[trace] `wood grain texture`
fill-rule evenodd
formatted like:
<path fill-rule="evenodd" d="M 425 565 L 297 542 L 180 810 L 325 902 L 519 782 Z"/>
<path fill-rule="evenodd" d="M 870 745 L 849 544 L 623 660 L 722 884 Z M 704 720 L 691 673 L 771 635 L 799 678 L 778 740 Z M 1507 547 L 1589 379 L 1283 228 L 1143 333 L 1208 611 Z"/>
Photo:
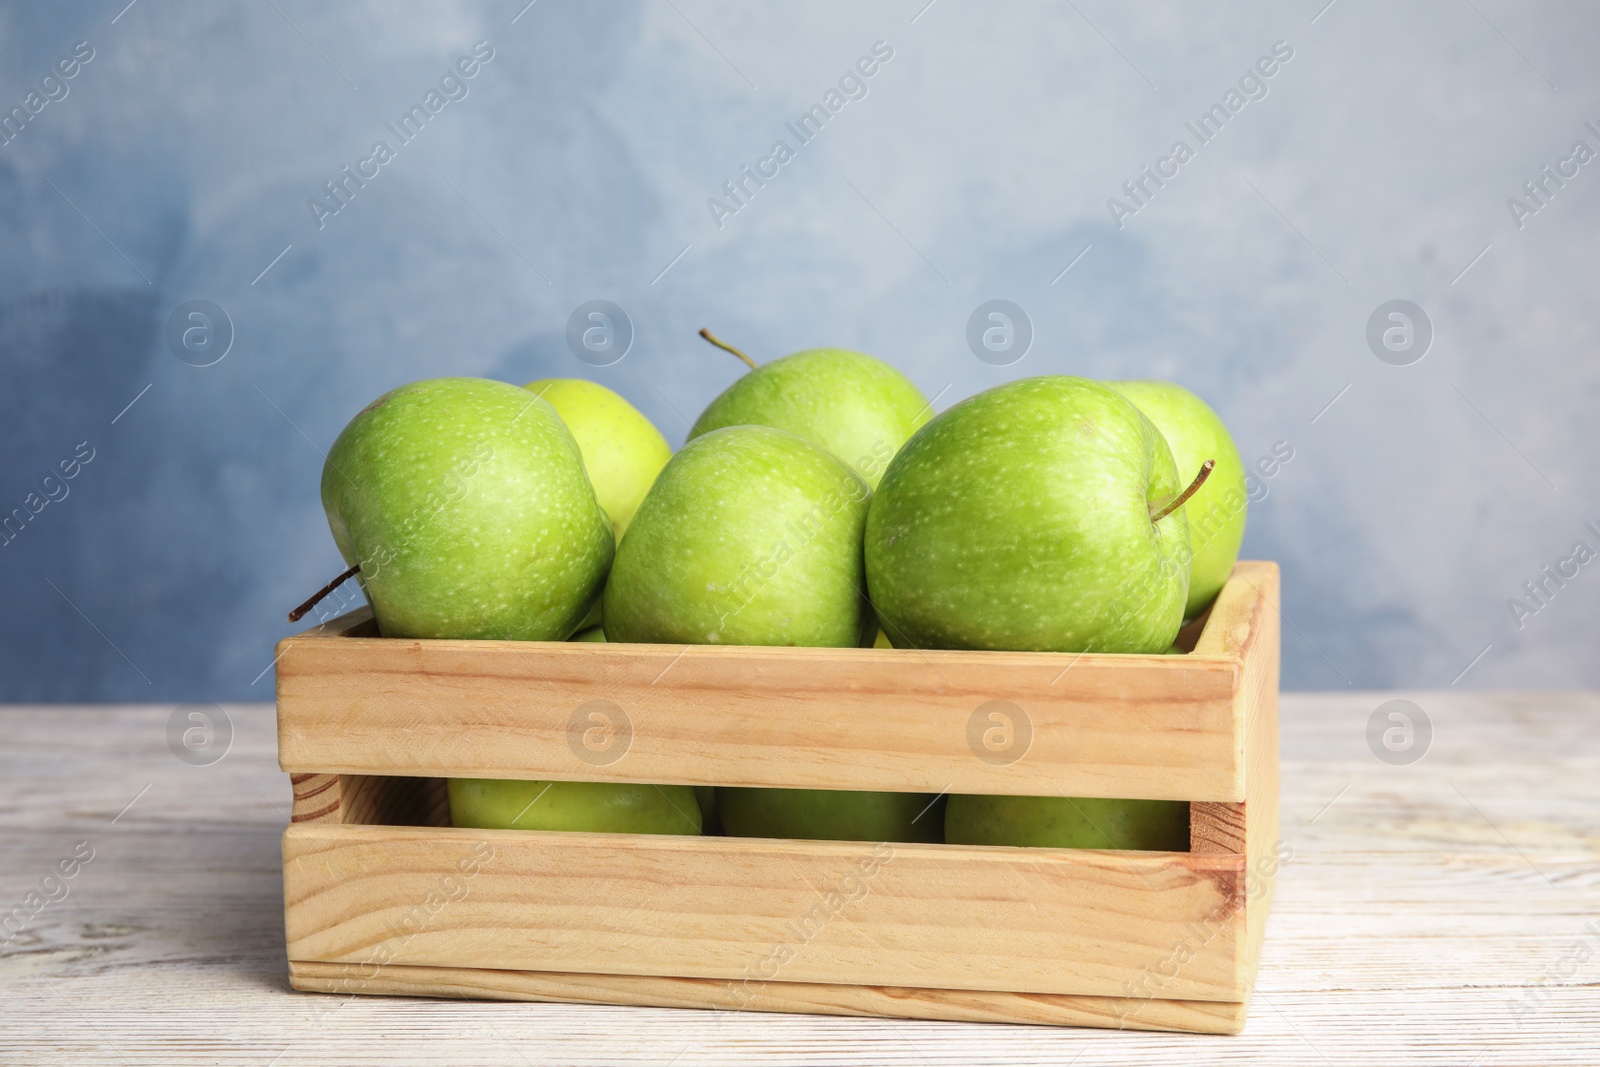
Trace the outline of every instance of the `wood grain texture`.
<path fill-rule="evenodd" d="M 1246 850 L 1246 807 L 1245 803 L 1195 802 L 1190 805 L 1190 852 L 1207 852 L 1244 854 Z"/>
<path fill-rule="evenodd" d="M 1243 1025 L 1246 1005 L 1236 1002 L 1160 1000 L 1133 1014 L 1134 1003 L 1124 998 L 1080 997 L 964 990 L 768 982 L 737 998 L 729 993 L 726 983 L 712 980 L 622 975 L 582 974 L 390 965 L 374 973 L 357 965 L 290 961 L 291 983 L 295 989 L 344 995 L 365 994 L 648 1006 L 724 1011 L 733 1006 L 745 1011 L 877 1016 L 990 1023 L 1000 1022 L 1223 1034 L 1237 1033 Z"/>
<path fill-rule="evenodd" d="M 445 780 L 437 779 L 301 773 L 289 776 L 293 790 L 292 822 L 408 826 L 448 826 L 450 822 Z"/>
<path fill-rule="evenodd" d="M 303 824 L 289 828 L 284 839 L 288 956 L 295 960 L 708 978 L 730 982 L 730 995 L 770 980 L 1106 996 L 1121 995 L 1130 976 L 1157 964 L 1182 940 L 1193 948 L 1173 974 L 1162 976 L 1161 997 L 1188 1000 L 1242 1000 L 1244 967 L 1243 855 L 1131 853 L 930 845 Z"/>
<path fill-rule="evenodd" d="M 1244 669 L 1241 691 L 1245 719 L 1246 767 L 1246 863 L 1245 896 L 1247 916 L 1245 986 L 1253 988 L 1282 854 L 1280 834 L 1280 729 L 1278 717 L 1280 657 L 1280 588 L 1277 567 L 1238 573 L 1234 585 L 1245 584 L 1257 594 L 1248 600 L 1251 614 L 1239 652 Z"/>
<path fill-rule="evenodd" d="M 505 1067 L 551 1064 L 722 1066 L 866 1063 L 914 1067 L 1149 1065 L 1155 1067 L 1409 1064 L 1431 1067 L 1593 1066 L 1600 1021 L 1600 941 L 1589 930 L 1600 907 L 1600 825 L 1593 816 L 1600 773 L 1600 693 L 1480 693 L 1456 691 L 1283 694 L 1281 837 L 1293 854 L 1281 867 L 1247 1028 L 1237 1037 L 827 1016 L 319 995 L 291 992 L 285 975 L 281 835 L 289 819 L 290 781 L 277 769 L 272 706 L 228 705 L 236 736 L 226 759 L 202 769 L 175 760 L 162 739 L 173 706 L 0 707 L 0 913 L 16 908 L 78 841 L 90 843 L 96 858 L 0 950 L 0 1063 L 39 1065 L 354 1067 L 373 1063 Z M 1374 708 L 1396 696 L 1417 702 L 1436 729 L 1428 755 L 1409 767 L 1383 764 L 1366 748 L 1365 727 Z"/>
<path fill-rule="evenodd" d="M 303 772 L 290 775 L 293 798 L 291 820 L 296 823 L 317 822 L 343 822 L 347 807 L 340 775 Z"/>
<path fill-rule="evenodd" d="M 280 643 L 277 685 L 281 766 L 292 773 L 388 774 L 433 777 L 487 777 L 1125 797 L 1238 803 L 1246 800 L 1240 651 L 1261 583 L 1275 580 L 1275 564 L 1244 562 L 1224 589 L 1190 656 L 1165 656 L 474 641 L 420 641 L 347 635 L 370 632 L 366 615 L 332 623 Z M 980 747 L 992 721 L 1010 727 L 1023 755 L 1013 760 Z M 616 748 L 597 754 L 579 743 L 594 713 L 610 719 Z"/>

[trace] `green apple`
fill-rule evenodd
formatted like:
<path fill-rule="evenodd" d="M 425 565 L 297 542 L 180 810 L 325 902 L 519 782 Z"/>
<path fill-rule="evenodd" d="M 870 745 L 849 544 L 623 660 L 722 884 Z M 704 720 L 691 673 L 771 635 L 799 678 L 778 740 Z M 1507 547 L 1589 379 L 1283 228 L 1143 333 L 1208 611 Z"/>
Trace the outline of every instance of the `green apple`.
<path fill-rule="evenodd" d="M 864 598 L 861 541 L 871 491 L 849 466 L 798 435 L 764 426 L 734 426 L 697 437 L 671 458 L 642 503 L 619 549 L 604 594 L 604 629 L 608 641 L 848 647 L 870 639 L 873 616 Z"/>
<path fill-rule="evenodd" d="M 451 779 L 448 784 L 454 826 L 577 831 L 697 834 L 710 820 L 701 787 L 640 785 L 620 783 L 553 782 L 510 780 Z M 601 627 L 594 627 L 574 634 L 570 641 L 605 642 Z"/>
<path fill-rule="evenodd" d="M 386 393 L 356 415 L 329 449 L 321 480 L 321 496 L 336 543 L 347 564 L 361 566 L 359 577 L 383 635 L 392 637 L 562 640 L 573 634 L 601 593 L 615 547 L 610 523 L 598 504 L 573 437 L 549 402 L 513 385 L 480 379 L 444 378 L 414 382 Z"/>
<path fill-rule="evenodd" d="M 941 840 L 943 818 L 936 794 L 800 789 L 766 789 L 718 787 L 718 808 L 724 832 L 729 836 L 837 840 L 862 840 L 903 842 L 936 842 Z"/>
<path fill-rule="evenodd" d="M 619 550 L 605 594 L 604 625 L 608 641 L 846 647 L 871 641 L 875 620 L 864 598 L 861 540 L 871 491 L 852 468 L 812 442 L 780 429 L 751 425 L 723 428 L 692 439 L 667 464 L 641 506 Z M 830 803 L 837 812 L 857 811 L 850 821 L 872 826 L 883 821 L 881 794 L 849 793 Z M 726 792 L 718 789 L 714 809 L 726 833 L 735 834 L 724 807 Z M 741 795 L 772 793 L 767 806 L 784 808 L 786 791 L 746 790 Z"/>
<path fill-rule="evenodd" d="M 1167 851 L 1189 851 L 1189 804 L 1185 802 L 1088 798 L 952 795 L 948 800 L 944 823 L 946 843 L 959 844 Z"/>
<path fill-rule="evenodd" d="M 891 457 L 929 417 L 931 407 L 919 389 L 895 368 L 869 355 L 845 349 L 821 348 L 797 352 L 767 363 L 746 374 L 710 403 L 689 431 L 690 441 L 719 428 L 737 425 L 763 425 L 788 430 L 816 443 L 851 465 L 870 487 L 876 488 Z"/>
<path fill-rule="evenodd" d="M 1188 521 L 1192 551 L 1190 583 L 1184 618 L 1195 618 L 1210 605 L 1230 575 L 1238 556 L 1245 528 L 1248 497 L 1243 463 L 1227 428 L 1210 406 L 1189 390 L 1167 381 L 1139 380 L 1106 383 L 1132 401 L 1156 426 L 1168 442 L 1182 482 L 1192 478 L 1206 460 L 1215 460 L 1215 468 L 1194 495 L 1182 507 Z"/>
<path fill-rule="evenodd" d="M 701 832 L 701 813 L 691 786 L 524 780 L 450 779 L 447 786 L 453 826 L 461 827 L 611 833 L 638 833 L 697 835 Z"/>
<path fill-rule="evenodd" d="M 1188 533 L 1183 511 L 1163 514 L 1186 486 L 1159 431 L 1130 401 L 1103 384 L 1081 378 L 1054 376 L 1017 381 L 987 390 L 945 411 L 916 434 L 893 459 L 871 504 L 865 543 L 869 591 L 884 630 L 897 647 L 1161 653 L 1170 647 L 1180 627 L 1188 588 Z"/>
<path fill-rule="evenodd" d="M 550 402 L 577 441 L 598 502 L 612 521 L 615 537 L 619 542 L 644 496 L 671 455 L 671 448 L 655 426 L 625 399 L 602 385 L 582 379 L 541 379 L 524 386 Z"/>

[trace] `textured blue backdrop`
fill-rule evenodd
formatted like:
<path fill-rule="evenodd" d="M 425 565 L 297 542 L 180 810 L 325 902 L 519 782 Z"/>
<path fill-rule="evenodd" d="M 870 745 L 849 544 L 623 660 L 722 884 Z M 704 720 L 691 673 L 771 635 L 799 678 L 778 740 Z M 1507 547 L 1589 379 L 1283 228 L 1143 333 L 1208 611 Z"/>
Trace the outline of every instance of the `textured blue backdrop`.
<path fill-rule="evenodd" d="M 341 567 L 316 499 L 321 453 L 360 405 L 397 383 L 448 373 L 508 379 L 589 373 L 628 396 L 679 443 L 694 414 L 741 369 L 693 336 L 705 324 L 764 358 L 823 343 L 859 347 L 896 363 L 943 407 L 992 383 L 1039 373 L 1174 377 L 1207 397 L 1231 423 L 1246 459 L 1292 448 L 1251 513 L 1245 553 L 1284 565 L 1285 684 L 1293 688 L 1600 685 L 1600 566 L 1579 566 L 1575 541 L 1600 550 L 1596 428 L 1600 167 L 1600 18 L 1583 5 L 1292 3 L 1213 7 L 895 2 L 759 6 L 719 2 L 196 3 L 110 1 L 0 6 L 0 361 L 0 510 L 22 509 L 0 546 L 0 700 L 266 699 L 285 610 Z M 636 332 L 627 358 L 599 370 L 578 362 L 565 341 L 569 314 L 593 298 L 620 304 Z M 1015 301 L 1032 321 L 1032 348 L 1008 367 L 980 361 L 967 345 L 968 316 L 994 298 Z M 1366 335 L 1375 308 L 1399 298 L 1421 306 L 1435 333 L 1424 359 L 1401 366 L 1377 359 Z M 220 306 L 234 334 L 221 362 L 168 342 L 169 322 L 193 299 Z M 1571 577 L 1531 600 L 1523 586 L 1564 561 Z"/>

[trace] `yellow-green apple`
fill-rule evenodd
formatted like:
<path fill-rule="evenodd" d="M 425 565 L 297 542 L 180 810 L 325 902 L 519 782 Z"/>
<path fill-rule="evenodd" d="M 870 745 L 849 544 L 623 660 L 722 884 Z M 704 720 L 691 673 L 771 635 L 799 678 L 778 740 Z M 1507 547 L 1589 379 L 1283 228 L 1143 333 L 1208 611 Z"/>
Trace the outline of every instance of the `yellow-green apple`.
<path fill-rule="evenodd" d="M 1160 429 L 1176 461 L 1180 480 L 1192 478 L 1208 458 L 1216 463 L 1207 480 L 1182 507 L 1188 521 L 1192 551 L 1190 583 L 1184 618 L 1195 618 L 1209 606 L 1230 575 L 1236 561 L 1245 529 L 1248 497 L 1244 467 L 1236 447 L 1223 421 L 1205 401 L 1180 385 L 1157 380 L 1107 382 L 1135 404 Z"/>
<path fill-rule="evenodd" d="M 524 386 L 550 402 L 576 439 L 598 501 L 612 521 L 615 537 L 619 542 L 651 484 L 671 455 L 671 449 L 656 427 L 624 398 L 600 384 L 580 379 L 541 379 Z"/>

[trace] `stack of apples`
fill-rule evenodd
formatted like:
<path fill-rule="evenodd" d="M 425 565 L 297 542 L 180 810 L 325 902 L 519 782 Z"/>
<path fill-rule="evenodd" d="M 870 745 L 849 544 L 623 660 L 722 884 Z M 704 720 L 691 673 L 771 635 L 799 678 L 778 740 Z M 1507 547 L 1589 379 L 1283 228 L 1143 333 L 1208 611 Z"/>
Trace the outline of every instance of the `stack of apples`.
<path fill-rule="evenodd" d="M 857 351 L 813 348 L 759 365 L 725 344 L 752 369 L 708 405 L 676 454 L 643 415 L 615 393 L 588 380 L 539 380 L 524 387 L 468 377 L 422 380 L 385 393 L 354 417 L 329 451 L 320 490 L 336 544 L 363 586 L 381 632 L 389 637 L 1131 653 L 1171 653 L 1180 627 L 1206 610 L 1233 568 L 1245 525 L 1244 467 L 1223 423 L 1199 397 L 1174 383 L 1043 376 L 992 387 L 935 416 L 919 388 L 889 364 Z M 455 825 L 475 827 L 1133 849 L 1187 849 L 1187 805 L 1174 802 L 1061 797 L 949 796 L 878 792 L 463 779 L 449 783 Z M 1191 537 L 1189 513 L 1208 516 Z"/>

